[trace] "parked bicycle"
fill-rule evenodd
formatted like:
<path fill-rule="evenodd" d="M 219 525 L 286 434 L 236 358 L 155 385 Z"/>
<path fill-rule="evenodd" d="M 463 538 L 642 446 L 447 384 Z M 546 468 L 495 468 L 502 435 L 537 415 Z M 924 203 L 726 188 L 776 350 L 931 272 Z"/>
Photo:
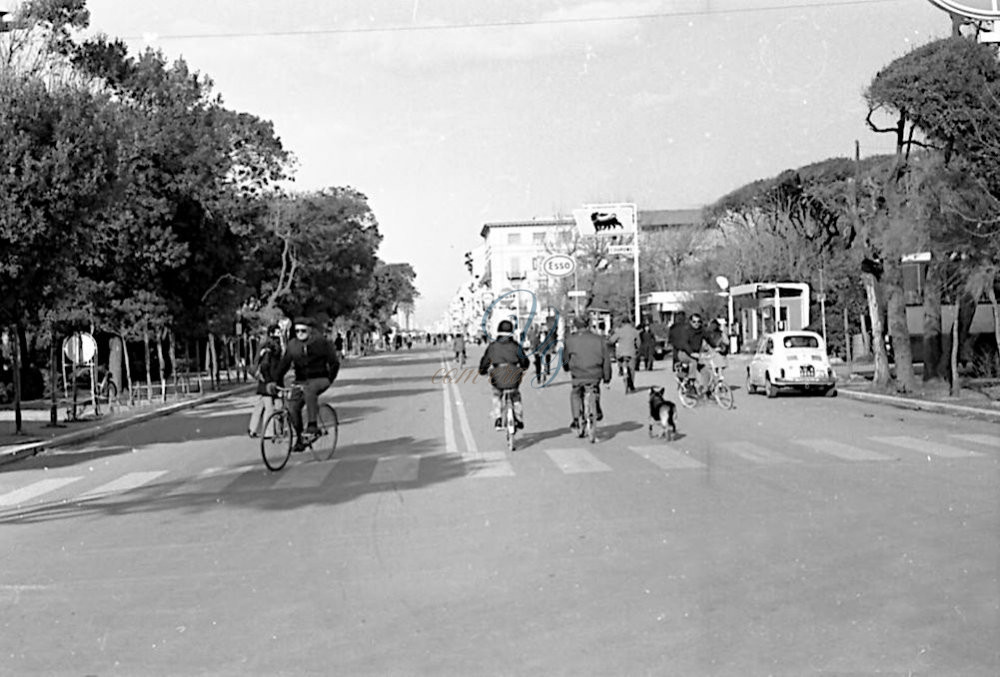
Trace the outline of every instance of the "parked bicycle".
<path fill-rule="evenodd" d="M 301 386 L 294 385 L 289 388 L 278 388 L 280 399 L 276 403 L 276 409 L 264 422 L 260 444 L 263 460 L 267 468 L 272 471 L 279 471 L 286 465 L 294 449 L 296 436 L 288 406 L 290 401 L 304 396 Z M 317 461 L 328 461 L 335 453 L 339 435 L 339 419 L 335 408 L 327 402 L 319 405 L 317 420 L 318 431 L 314 434 L 303 432 L 301 440 Z"/>
<path fill-rule="evenodd" d="M 698 380 L 690 377 L 687 371 L 687 365 L 679 362 L 674 362 L 674 372 L 677 382 L 678 398 L 683 406 L 692 408 L 703 399 L 713 398 L 718 405 L 724 409 L 732 409 L 734 405 L 734 397 L 732 389 L 724 380 L 725 359 L 718 351 L 711 350 L 707 353 L 709 358 L 703 368 L 709 370 L 710 378 L 708 386 L 701 386 Z"/>

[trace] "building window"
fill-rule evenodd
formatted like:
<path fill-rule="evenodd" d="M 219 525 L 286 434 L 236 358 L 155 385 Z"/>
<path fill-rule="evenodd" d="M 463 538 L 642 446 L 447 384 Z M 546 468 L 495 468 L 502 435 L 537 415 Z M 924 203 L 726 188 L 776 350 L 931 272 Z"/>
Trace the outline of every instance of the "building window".
<path fill-rule="evenodd" d="M 543 245 L 546 237 L 546 233 L 542 232 L 533 233 L 533 244 L 538 245 Z"/>
<path fill-rule="evenodd" d="M 507 245 L 521 245 L 521 233 L 507 233 Z"/>

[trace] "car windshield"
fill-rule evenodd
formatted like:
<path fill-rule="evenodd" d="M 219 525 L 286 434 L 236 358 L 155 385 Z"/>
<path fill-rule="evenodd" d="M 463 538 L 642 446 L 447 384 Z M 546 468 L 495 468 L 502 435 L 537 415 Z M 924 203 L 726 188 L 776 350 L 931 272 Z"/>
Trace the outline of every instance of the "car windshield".
<path fill-rule="evenodd" d="M 805 335 L 792 335 L 784 338 L 783 342 L 784 348 L 819 348 L 819 341 L 817 337 Z"/>

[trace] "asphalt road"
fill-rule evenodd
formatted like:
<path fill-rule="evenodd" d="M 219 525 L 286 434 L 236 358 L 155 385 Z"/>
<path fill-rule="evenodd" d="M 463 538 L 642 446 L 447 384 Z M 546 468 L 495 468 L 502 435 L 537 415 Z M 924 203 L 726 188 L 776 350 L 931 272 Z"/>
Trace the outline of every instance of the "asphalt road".
<path fill-rule="evenodd" d="M 269 473 L 244 431 L 250 399 L 231 399 L 144 423 L 74 449 L 53 451 L 0 468 L 0 675 L 401 675 L 997 675 L 1000 671 L 1000 474 L 998 425 L 838 399 L 749 396 L 740 389 L 733 412 L 708 405 L 679 412 L 680 439 L 669 443 L 647 437 L 645 392 L 626 396 L 617 378 L 604 396 L 606 417 L 596 446 L 576 439 L 568 432 L 568 379 L 561 375 L 547 388 L 523 387 L 528 424 L 512 456 L 489 424 L 487 383 L 440 384 L 444 353 L 413 351 L 366 359 L 347 366 L 329 395 L 342 420 L 336 459 L 322 464 L 297 454 L 283 472 Z M 638 375 L 638 387 L 671 383 L 663 362 Z"/>

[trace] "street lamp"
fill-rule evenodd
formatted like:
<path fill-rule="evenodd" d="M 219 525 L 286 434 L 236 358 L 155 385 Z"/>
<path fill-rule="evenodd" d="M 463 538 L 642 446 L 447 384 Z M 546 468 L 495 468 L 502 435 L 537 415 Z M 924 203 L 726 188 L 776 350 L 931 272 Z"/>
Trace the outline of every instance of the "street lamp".
<path fill-rule="evenodd" d="M 730 338 L 730 349 L 735 348 L 732 344 L 733 340 L 733 319 L 734 314 L 733 299 L 730 283 L 726 276 L 720 275 L 715 278 L 716 283 L 722 291 L 726 292 L 727 298 L 727 332 Z"/>

